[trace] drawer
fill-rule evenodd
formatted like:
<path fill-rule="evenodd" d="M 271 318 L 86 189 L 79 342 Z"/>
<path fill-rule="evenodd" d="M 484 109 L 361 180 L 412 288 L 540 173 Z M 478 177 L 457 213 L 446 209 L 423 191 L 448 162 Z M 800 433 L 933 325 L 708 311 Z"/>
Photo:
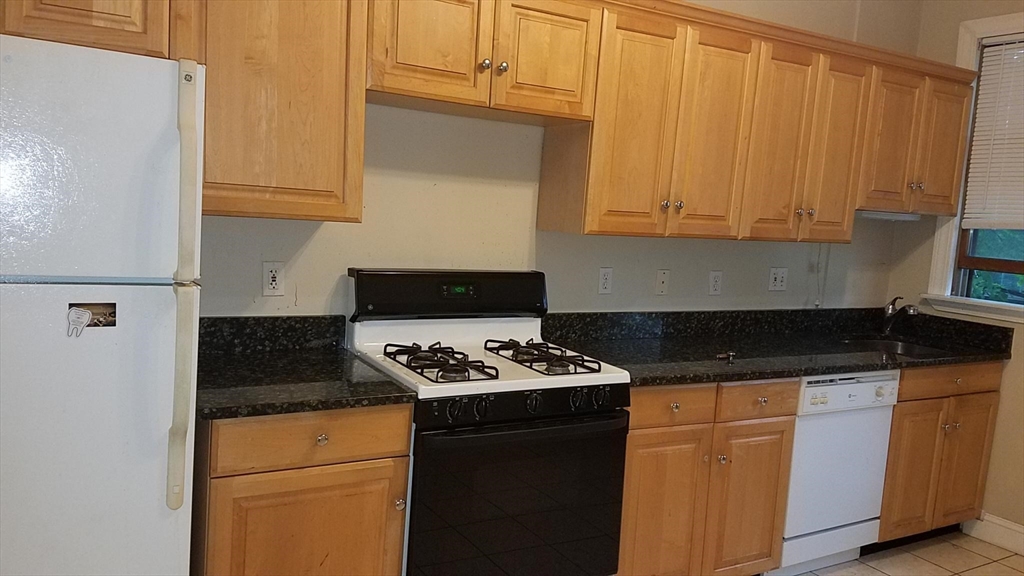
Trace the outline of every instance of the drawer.
<path fill-rule="evenodd" d="M 906 369 L 901 372 L 901 378 L 899 386 L 898 401 L 932 398 L 999 390 L 1003 367 L 1001 362 L 953 365 Z"/>
<path fill-rule="evenodd" d="M 771 380 L 765 381 L 721 383 L 718 390 L 716 421 L 722 422 L 792 415 L 796 414 L 799 401 L 800 380 Z"/>
<path fill-rule="evenodd" d="M 409 455 L 411 428 L 412 404 L 399 405 L 219 420 L 212 421 L 210 440 L 210 477 L 295 468 L 388 457 Z"/>
<path fill-rule="evenodd" d="M 714 421 L 717 387 L 716 383 L 638 387 L 631 388 L 630 399 L 630 428 L 635 429 L 701 423 L 709 423 Z"/>

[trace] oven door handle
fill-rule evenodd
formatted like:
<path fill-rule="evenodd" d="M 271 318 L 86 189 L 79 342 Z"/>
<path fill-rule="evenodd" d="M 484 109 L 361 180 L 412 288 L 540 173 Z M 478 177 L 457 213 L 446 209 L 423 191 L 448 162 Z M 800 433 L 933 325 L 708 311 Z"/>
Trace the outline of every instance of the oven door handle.
<path fill-rule="evenodd" d="M 422 440 L 435 445 L 447 445 L 458 444 L 461 448 L 491 444 L 496 442 L 525 441 L 575 437 L 621 430 L 626 433 L 628 426 L 629 413 L 624 409 L 608 415 L 568 418 L 554 420 L 538 426 L 536 421 L 527 423 L 488 426 L 473 429 L 446 430 L 422 433 Z"/>

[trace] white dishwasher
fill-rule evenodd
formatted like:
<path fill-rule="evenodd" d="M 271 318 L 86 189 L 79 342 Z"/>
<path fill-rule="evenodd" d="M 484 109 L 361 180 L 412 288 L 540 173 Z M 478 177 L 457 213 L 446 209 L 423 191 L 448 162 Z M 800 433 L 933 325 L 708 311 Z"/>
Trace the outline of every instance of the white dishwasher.
<path fill-rule="evenodd" d="M 781 568 L 771 574 L 796 574 L 856 558 L 861 546 L 877 542 L 885 471 L 893 406 L 897 399 L 899 370 L 810 377 L 802 377 L 799 408 L 797 415 Z"/>

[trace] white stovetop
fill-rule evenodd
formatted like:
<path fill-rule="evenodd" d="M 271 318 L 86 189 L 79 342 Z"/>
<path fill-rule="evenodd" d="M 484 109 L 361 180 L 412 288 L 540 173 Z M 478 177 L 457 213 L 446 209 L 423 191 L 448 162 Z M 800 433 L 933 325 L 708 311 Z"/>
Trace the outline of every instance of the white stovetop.
<path fill-rule="evenodd" d="M 502 318 L 495 319 L 363 321 L 349 324 L 346 333 L 349 348 L 387 373 L 416 391 L 420 399 L 515 391 L 538 390 L 550 388 L 622 383 L 628 383 L 631 376 L 624 370 L 602 362 L 600 372 L 551 376 L 542 374 L 497 354 L 485 351 L 483 344 L 486 339 L 505 340 L 512 338 L 524 343 L 531 338 L 540 342 L 540 318 Z M 386 343 L 405 344 L 418 343 L 425 348 L 438 341 L 468 354 L 470 360 L 479 360 L 498 369 L 499 379 L 439 383 L 431 381 L 382 354 Z"/>

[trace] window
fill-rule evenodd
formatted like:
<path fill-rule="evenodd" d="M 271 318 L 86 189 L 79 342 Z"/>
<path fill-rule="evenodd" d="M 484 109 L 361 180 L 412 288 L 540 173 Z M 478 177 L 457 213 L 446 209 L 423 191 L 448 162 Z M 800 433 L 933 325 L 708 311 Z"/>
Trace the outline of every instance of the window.
<path fill-rule="evenodd" d="M 953 295 L 1014 304 L 1024 304 L 1024 41 L 1019 36 L 983 46 L 967 177 L 967 188 L 953 284 Z"/>

